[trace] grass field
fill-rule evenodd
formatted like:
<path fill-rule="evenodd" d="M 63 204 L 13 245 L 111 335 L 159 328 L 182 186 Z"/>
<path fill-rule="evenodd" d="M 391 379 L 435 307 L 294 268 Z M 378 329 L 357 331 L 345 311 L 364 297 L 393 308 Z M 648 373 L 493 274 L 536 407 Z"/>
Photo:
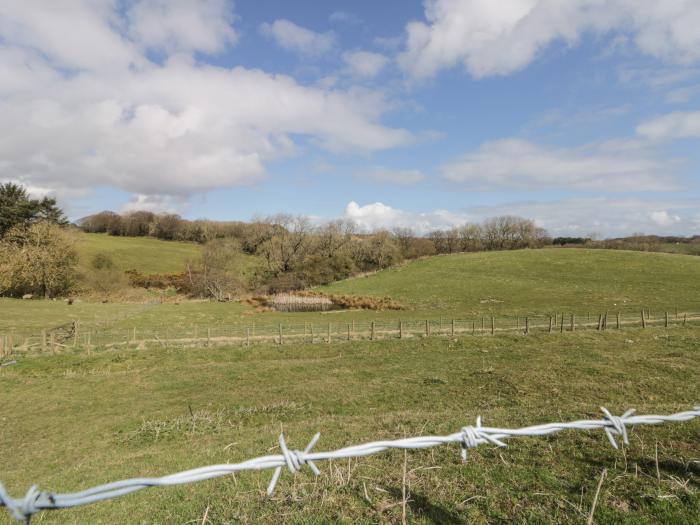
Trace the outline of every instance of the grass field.
<path fill-rule="evenodd" d="M 680 328 L 665 332 L 637 330 L 545 336 L 500 336 L 481 338 L 411 340 L 272 347 L 96 352 L 92 356 L 68 354 L 21 359 L 17 365 L 0 368 L 2 465 L 0 479 L 12 494 L 19 495 L 35 482 L 44 490 L 70 491 L 121 478 L 162 475 L 197 466 L 241 460 L 277 452 L 277 436 L 282 429 L 291 448 L 302 448 L 316 431 L 322 432 L 317 451 L 379 439 L 455 432 L 482 414 L 485 425 L 510 426 L 598 417 L 601 404 L 618 414 L 633 406 L 640 413 L 668 413 L 691 408 L 700 402 L 699 362 L 700 328 Z M 561 433 L 551 437 L 513 440 L 507 450 L 481 446 L 462 464 L 457 445 L 407 453 L 404 485 L 404 454 L 398 451 L 356 460 L 319 464 L 323 476 L 315 479 L 306 468 L 295 477 L 284 470 L 273 499 L 263 497 L 271 472 L 246 473 L 192 485 L 146 490 L 126 497 L 73 510 L 45 513 L 35 523 L 401 523 L 404 509 L 410 523 L 585 523 L 602 470 L 607 469 L 595 515 L 596 523 L 696 523 L 700 521 L 700 421 L 688 423 L 634 428 L 625 451 L 612 450 L 602 431 Z M 0 512 L 0 524 L 11 521 Z"/>
<path fill-rule="evenodd" d="M 346 311 L 322 313 L 260 313 L 238 303 L 193 302 L 156 304 L 87 303 L 79 301 L 70 306 L 60 301 L 23 301 L 0 298 L 0 333 L 15 332 L 29 334 L 75 319 L 79 320 L 84 329 L 102 328 L 129 329 L 216 327 L 253 323 L 273 326 L 278 323 L 331 322 L 344 323 L 371 319 L 384 320 L 459 317 L 464 318 L 493 315 L 521 315 L 575 312 L 581 320 L 589 311 L 594 316 L 605 311 L 626 311 L 635 316 L 642 306 L 651 307 L 656 316 L 675 309 L 700 311 L 700 259 L 691 256 L 604 250 L 546 249 L 464 254 L 423 259 L 365 277 L 346 280 L 322 289 L 332 292 L 381 296 L 388 295 L 406 304 L 407 311 Z"/>
<path fill-rule="evenodd" d="M 700 259 L 692 256 L 639 252 L 579 249 L 542 249 L 514 251 L 471 253 L 427 258 L 365 277 L 345 280 L 327 287 L 328 292 L 370 295 L 388 295 L 419 310 L 460 312 L 464 314 L 549 312 L 554 311 L 610 310 L 636 308 L 645 305 L 697 307 L 700 290 Z"/>
<path fill-rule="evenodd" d="M 183 272 L 188 261 L 198 258 L 202 246 L 195 243 L 171 241 L 165 241 L 147 237 L 121 237 L 102 234 L 78 233 L 78 249 L 81 265 L 86 267 L 97 253 L 109 254 L 118 268 L 125 271 L 134 269 L 146 274 Z"/>

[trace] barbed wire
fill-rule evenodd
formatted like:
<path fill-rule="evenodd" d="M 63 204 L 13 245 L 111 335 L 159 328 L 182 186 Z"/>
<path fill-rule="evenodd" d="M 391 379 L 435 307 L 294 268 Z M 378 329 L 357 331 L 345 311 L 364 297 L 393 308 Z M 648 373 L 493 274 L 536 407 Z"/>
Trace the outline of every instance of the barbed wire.
<path fill-rule="evenodd" d="M 444 436 L 422 436 L 372 442 L 325 452 L 311 452 L 321 436 L 319 432 L 315 434 L 303 451 L 288 449 L 283 433 L 278 437 L 281 454 L 262 456 L 239 463 L 207 466 L 193 469 L 158 478 L 135 478 L 99 485 L 79 492 L 60 494 L 42 491 L 34 484 L 22 498 L 11 498 L 0 482 L 0 506 L 4 506 L 16 520 L 29 523 L 33 514 L 45 510 L 54 510 L 74 507 L 123 496 L 149 487 L 178 485 L 206 480 L 231 474 L 240 471 L 274 469 L 273 475 L 267 489 L 267 494 L 272 495 L 284 466 L 292 473 L 297 473 L 306 464 L 317 477 L 321 473 L 315 462 L 325 460 L 362 457 L 376 454 L 392 449 L 422 449 L 455 443 L 460 444 L 462 458 L 466 461 L 468 449 L 487 444 L 506 448 L 504 440 L 519 437 L 531 437 L 542 436 L 568 430 L 588 430 L 603 429 L 612 446 L 618 450 L 617 436 L 625 444 L 629 444 L 627 427 L 637 425 L 653 425 L 671 422 L 684 422 L 700 417 L 700 405 L 691 410 L 668 415 L 648 415 L 634 416 L 634 409 L 627 410 L 620 416 L 615 416 L 602 406 L 604 418 L 597 420 L 581 420 L 569 422 L 543 424 L 513 429 L 482 426 L 481 416 L 477 417 L 475 425 L 462 427 L 458 432 Z"/>

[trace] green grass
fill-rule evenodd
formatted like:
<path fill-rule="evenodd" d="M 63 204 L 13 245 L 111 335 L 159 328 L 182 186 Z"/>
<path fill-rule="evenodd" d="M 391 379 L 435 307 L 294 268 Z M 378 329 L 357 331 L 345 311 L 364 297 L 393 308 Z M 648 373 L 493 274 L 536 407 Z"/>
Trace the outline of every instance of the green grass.
<path fill-rule="evenodd" d="M 147 237 L 122 237 L 99 234 L 79 233 L 78 238 L 78 248 L 81 266 L 87 266 L 96 254 L 103 253 L 110 255 L 118 268 L 124 271 L 134 269 L 146 274 L 183 272 L 187 262 L 195 260 L 200 254 L 201 246 L 195 243 L 171 241 L 165 241 Z"/>
<path fill-rule="evenodd" d="M 487 312 L 504 313 L 554 312 L 559 311 L 585 313 L 586 308 L 595 311 L 635 310 L 645 305 L 667 308 L 698 308 L 700 300 L 700 259 L 691 256 L 624 251 L 577 249 L 542 249 L 536 250 L 472 253 L 427 258 L 361 278 L 349 279 L 323 288 L 329 292 L 378 296 L 386 295 L 403 302 L 418 311 L 458 312 L 464 315 Z"/>
<path fill-rule="evenodd" d="M 576 312 L 579 320 L 587 319 L 587 312 L 594 321 L 599 313 L 621 311 L 636 317 L 643 306 L 650 307 L 657 320 L 666 311 L 700 311 L 700 259 L 691 256 L 606 250 L 564 249 L 545 249 L 441 256 L 416 261 L 365 277 L 346 280 L 321 289 L 331 292 L 394 297 L 407 306 L 407 311 L 346 311 L 322 313 L 260 313 L 238 303 L 192 302 L 156 304 L 111 304 L 77 302 L 71 307 L 59 301 L 25 301 L 0 298 L 0 334 L 12 331 L 28 334 L 75 319 L 79 320 L 84 329 L 111 327 L 118 329 L 154 329 L 162 327 L 184 330 L 197 326 L 203 328 L 245 324 L 268 325 L 311 322 L 345 324 L 353 321 L 439 318 L 476 318 L 490 315 L 505 316 Z"/>
<path fill-rule="evenodd" d="M 601 404 L 617 414 L 632 406 L 642 413 L 668 413 L 687 409 L 700 402 L 697 374 L 700 328 L 675 328 L 666 332 L 633 330 L 573 334 L 413 340 L 274 347 L 110 351 L 21 358 L 17 365 L 0 368 L 2 465 L 0 479 L 12 494 L 19 495 L 35 482 L 44 490 L 70 491 L 121 478 L 162 475 L 189 468 L 276 453 L 277 436 L 282 428 L 291 448 L 303 448 L 316 430 L 321 432 L 318 451 L 379 439 L 455 432 L 482 414 L 485 425 L 510 426 L 598 417 Z M 457 445 L 406 454 L 407 522 L 416 523 L 585 523 L 602 470 L 607 469 L 595 517 L 597 523 L 699 523 L 700 515 L 700 421 L 685 423 L 631 429 L 630 446 L 623 451 L 612 450 L 602 431 L 561 433 L 551 437 L 513 440 L 507 450 L 480 447 L 462 464 Z M 404 453 L 397 451 L 356 460 L 319 463 L 323 475 L 316 480 L 305 467 L 297 477 L 284 470 L 272 500 L 263 495 L 272 472 L 253 472 L 180 487 L 156 488 L 78 509 L 44 513 L 36 523 L 202 523 L 205 513 L 210 523 L 401 523 Z M 12 522 L 0 512 L 0 523 Z"/>

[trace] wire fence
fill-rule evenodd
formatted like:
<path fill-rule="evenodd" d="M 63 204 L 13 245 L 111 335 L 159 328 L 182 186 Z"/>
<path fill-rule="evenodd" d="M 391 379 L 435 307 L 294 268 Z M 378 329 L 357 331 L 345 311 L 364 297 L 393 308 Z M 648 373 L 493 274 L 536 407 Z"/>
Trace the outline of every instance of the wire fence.
<path fill-rule="evenodd" d="M 32 515 L 44 510 L 64 509 L 116 498 L 150 487 L 180 485 L 225 476 L 239 471 L 275 469 L 266 493 L 272 495 L 284 466 L 294 475 L 305 465 L 317 476 L 321 474 L 315 462 L 326 460 L 363 457 L 381 453 L 391 449 L 424 449 L 449 444 L 460 444 L 462 459 L 466 461 L 468 449 L 487 444 L 499 447 L 506 447 L 505 440 L 514 438 L 543 436 L 567 430 L 590 430 L 603 429 L 611 445 L 618 450 L 617 436 L 625 445 L 629 444 L 627 427 L 637 425 L 654 425 L 672 422 L 685 422 L 700 417 L 700 405 L 691 410 L 668 415 L 634 415 L 634 409 L 627 410 L 620 416 L 614 416 L 605 408 L 601 407 L 604 419 L 543 424 L 513 429 L 482 426 L 481 417 L 477 417 L 475 426 L 464 426 L 457 432 L 444 436 L 422 436 L 361 444 L 324 452 L 311 452 L 320 438 L 320 433 L 315 434 L 303 451 L 289 449 L 282 433 L 279 437 L 280 454 L 257 457 L 240 463 L 205 466 L 157 478 L 134 478 L 100 485 L 78 492 L 61 494 L 42 491 L 35 485 L 31 487 L 23 498 L 11 498 L 0 482 L 0 506 L 4 506 L 16 520 L 29 523 Z"/>
<path fill-rule="evenodd" d="M 30 334 L 0 334 L 0 358 L 16 354 L 39 353 L 56 353 L 69 349 L 92 350 L 118 348 L 148 348 L 238 346 L 248 347 L 256 344 L 331 343 L 354 340 L 364 341 L 442 336 L 452 337 L 471 335 L 554 333 L 567 333 L 583 330 L 620 330 L 630 328 L 671 328 L 700 324 L 700 312 L 655 310 L 653 316 L 650 308 L 637 311 L 622 311 L 584 314 L 566 313 L 464 317 L 369 319 L 348 319 L 325 322 L 316 321 L 269 323 L 254 322 L 212 326 L 188 325 L 185 321 L 179 325 L 85 329 L 76 321 Z"/>

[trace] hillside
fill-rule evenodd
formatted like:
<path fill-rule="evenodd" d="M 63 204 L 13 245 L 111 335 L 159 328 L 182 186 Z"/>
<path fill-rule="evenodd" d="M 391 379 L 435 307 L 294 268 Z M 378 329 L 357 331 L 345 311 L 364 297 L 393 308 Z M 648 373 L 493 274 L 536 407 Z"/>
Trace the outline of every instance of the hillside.
<path fill-rule="evenodd" d="M 645 305 L 669 308 L 696 308 L 700 303 L 700 259 L 692 256 L 626 251 L 571 249 L 541 249 L 516 251 L 472 253 L 426 258 L 364 277 L 346 280 L 323 288 L 326 292 L 377 296 L 388 295 L 418 310 L 457 311 L 467 314 L 488 311 L 499 313 L 569 311 L 584 313 L 589 309 L 631 310 Z"/>
<path fill-rule="evenodd" d="M 180 272 L 185 268 L 186 263 L 198 257 L 201 249 L 200 245 L 188 242 L 165 241 L 147 237 L 121 237 L 104 234 L 80 233 L 78 247 L 81 265 L 85 267 L 96 253 L 105 253 L 111 256 L 115 264 L 119 269 L 126 270 L 134 269 L 145 274 Z"/>

